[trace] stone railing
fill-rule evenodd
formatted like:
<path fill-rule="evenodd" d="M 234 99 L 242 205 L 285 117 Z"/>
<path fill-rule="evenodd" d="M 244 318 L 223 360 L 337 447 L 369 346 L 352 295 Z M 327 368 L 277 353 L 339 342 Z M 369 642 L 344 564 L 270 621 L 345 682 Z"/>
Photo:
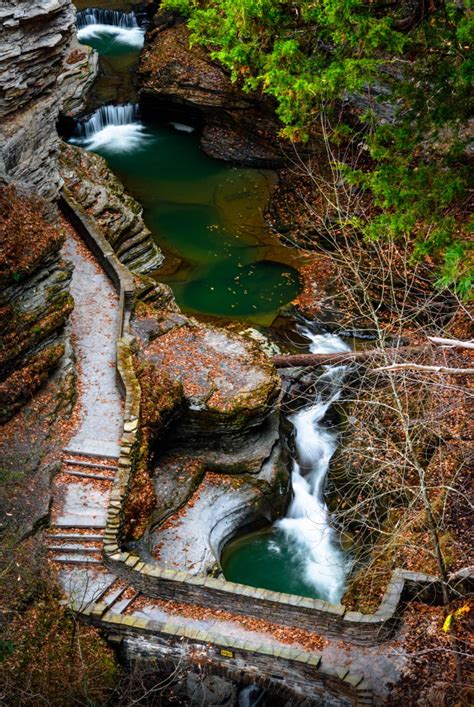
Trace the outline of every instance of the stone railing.
<path fill-rule="evenodd" d="M 104 564 L 137 590 L 150 597 L 225 609 L 233 613 L 269 620 L 276 623 L 306 629 L 359 644 L 374 644 L 387 639 L 395 630 L 404 603 L 412 599 L 433 603 L 441 601 L 441 583 L 437 578 L 424 574 L 395 569 L 379 608 L 372 615 L 349 611 L 342 605 L 335 605 L 319 600 L 276 592 L 208 577 L 162 568 L 156 563 L 146 563 L 136 554 L 122 551 L 123 510 L 133 475 L 138 442 L 140 410 L 140 387 L 133 368 L 129 323 L 133 301 L 134 281 L 130 272 L 119 260 L 92 220 L 64 188 L 60 206 L 113 282 L 120 296 L 120 323 L 117 340 L 117 378 L 125 400 L 124 424 L 118 469 L 111 492 L 104 538 Z M 230 646 L 237 651 L 264 654 L 284 661 L 310 663 L 309 654 L 289 649 L 263 649 L 237 640 L 231 641 L 220 636 L 144 619 L 114 614 L 99 602 L 80 609 L 84 616 L 115 634 L 161 635 L 170 638 L 180 636 L 198 643 L 212 644 L 223 649 Z M 350 704 L 372 704 L 365 681 L 344 671 L 338 671 L 337 676 L 329 671 L 328 676 L 343 682 L 351 693 Z M 465 570 L 454 576 L 451 588 L 454 597 L 472 590 L 472 571 Z M 320 658 L 315 657 L 311 665 L 320 669 Z"/>
<path fill-rule="evenodd" d="M 144 658 L 163 656 L 162 645 L 166 644 L 166 653 L 173 667 L 187 657 L 191 665 L 197 655 L 200 669 L 223 675 L 238 682 L 251 682 L 275 692 L 286 694 L 292 705 L 296 705 L 301 701 L 294 697 L 300 693 L 303 704 L 325 705 L 326 707 L 351 705 L 358 706 L 374 704 L 372 690 L 367 680 L 346 668 L 335 667 L 328 664 L 319 653 L 309 653 L 296 648 L 274 647 L 226 636 L 213 631 L 205 631 L 186 626 L 183 619 L 165 623 L 150 619 L 112 613 L 100 602 L 86 606 L 73 606 L 87 622 L 106 630 L 111 640 L 119 644 L 128 639 L 140 639 L 131 652 L 134 660 L 142 651 Z"/>

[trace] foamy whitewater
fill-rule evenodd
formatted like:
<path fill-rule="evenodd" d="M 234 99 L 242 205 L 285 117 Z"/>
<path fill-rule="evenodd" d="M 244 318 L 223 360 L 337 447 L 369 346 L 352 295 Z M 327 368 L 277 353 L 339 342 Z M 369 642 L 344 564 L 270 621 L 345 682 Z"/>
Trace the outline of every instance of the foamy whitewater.
<path fill-rule="evenodd" d="M 99 151 L 106 148 L 109 152 L 125 152 L 134 150 L 144 144 L 147 138 L 147 132 L 145 127 L 138 119 L 138 108 L 134 103 L 121 106 L 104 106 L 98 109 L 88 120 L 78 124 L 74 136 L 70 139 L 71 143 L 79 145 L 93 151 Z"/>
<path fill-rule="evenodd" d="M 109 39 L 122 45 L 129 46 L 131 50 L 140 49 L 143 47 L 144 41 L 145 30 L 139 27 L 135 14 L 116 11 L 96 9 L 87 9 L 77 14 L 76 22 L 78 29 L 77 36 L 79 41 L 86 42 L 95 39 Z"/>
<path fill-rule="evenodd" d="M 342 383 L 346 370 L 345 366 L 327 367 L 318 380 L 319 392 L 313 404 L 291 416 L 290 420 L 295 428 L 296 458 L 293 463 L 292 478 L 293 498 L 285 518 L 278 522 L 278 527 L 288 534 L 295 546 L 295 550 L 303 559 L 306 581 L 315 587 L 319 596 L 332 603 L 338 603 L 343 594 L 348 567 L 348 560 L 335 540 L 333 531 L 330 525 L 328 509 L 324 500 L 324 488 L 330 460 L 337 447 L 337 431 L 327 428 L 321 424 L 329 408 L 340 396 Z M 337 336 L 329 334 L 317 335 L 305 328 L 300 332 L 310 340 L 310 353 L 328 353 L 350 351 L 349 347 Z"/>

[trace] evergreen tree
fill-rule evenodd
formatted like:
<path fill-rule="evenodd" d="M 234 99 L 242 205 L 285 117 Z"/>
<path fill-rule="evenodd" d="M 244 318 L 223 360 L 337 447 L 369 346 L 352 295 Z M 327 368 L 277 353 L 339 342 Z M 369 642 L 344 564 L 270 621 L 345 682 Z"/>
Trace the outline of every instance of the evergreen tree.
<path fill-rule="evenodd" d="M 364 126 L 364 142 L 371 160 L 363 170 L 345 166 L 345 179 L 370 191 L 376 208 L 370 220 L 356 225 L 368 237 L 406 238 L 413 242 L 413 258 L 432 256 L 438 264 L 439 286 L 453 286 L 460 295 L 468 296 L 472 282 L 472 255 L 468 235 L 472 228 L 467 207 L 469 179 L 468 163 L 469 119 L 472 109 L 470 92 L 473 62 L 469 44 L 474 24 L 469 0 L 407 0 L 400 2 L 370 0 L 164 0 L 163 6 L 187 15 L 192 43 L 206 46 L 212 57 L 229 70 L 233 79 L 246 91 L 262 91 L 274 98 L 284 137 L 294 141 L 306 141 L 318 128 L 320 114 L 331 117 L 356 96 L 368 96 L 373 88 L 382 88 L 383 100 L 390 105 L 391 119 L 382 121 L 375 106 L 367 100 L 365 112 L 357 118 Z M 330 138 L 334 140 L 349 139 L 355 123 L 346 110 Z"/>

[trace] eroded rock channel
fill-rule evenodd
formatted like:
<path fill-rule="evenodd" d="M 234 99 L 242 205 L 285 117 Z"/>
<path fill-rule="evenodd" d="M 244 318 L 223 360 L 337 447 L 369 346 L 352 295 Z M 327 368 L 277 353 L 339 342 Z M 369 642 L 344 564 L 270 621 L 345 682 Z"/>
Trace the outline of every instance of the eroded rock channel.
<path fill-rule="evenodd" d="M 67 141 L 61 153 L 62 174 L 70 194 L 97 223 L 121 260 L 137 274 L 149 273 L 155 282 L 153 300 L 136 305 L 131 327 L 135 340 L 135 366 L 142 383 L 142 405 L 165 405 L 166 414 L 152 413 L 142 461 L 152 482 L 146 485 L 146 512 L 131 502 L 128 512 L 129 547 L 137 548 L 144 558 L 167 568 L 222 577 L 221 554 L 232 537 L 267 527 L 285 515 L 299 477 L 307 488 L 290 507 L 289 518 L 308 515 L 307 523 L 318 528 L 316 537 L 289 519 L 263 550 L 278 562 L 267 577 L 241 572 L 244 583 L 339 601 L 344 585 L 344 562 L 335 560 L 338 551 L 323 500 L 325 477 L 336 437 L 329 442 L 322 434 L 315 440 L 314 465 L 319 454 L 324 460 L 317 483 L 311 480 L 302 449 L 298 453 L 303 476 L 295 476 L 288 445 L 292 431 L 287 422 L 282 433 L 280 378 L 267 357 L 273 346 L 268 328 L 282 309 L 298 294 L 298 253 L 281 245 L 263 218 L 276 181 L 276 175 L 266 167 L 277 164 L 276 127 L 267 108 L 243 97 L 215 65 L 211 71 L 204 54 L 183 49 L 183 25 L 169 26 L 167 21 L 152 33 L 154 37 L 143 56 L 139 74 L 140 104 L 104 105 L 66 129 Z M 79 18 L 79 38 L 107 56 L 138 51 L 137 38 L 145 33 L 133 14 L 83 10 Z M 200 153 L 198 140 L 207 154 L 254 168 L 223 164 Z M 170 397 L 156 395 L 156 385 L 170 390 Z M 308 443 L 300 429 L 301 445 Z M 326 549 L 317 549 L 323 539 Z M 331 405 L 330 397 L 321 414 Z"/>

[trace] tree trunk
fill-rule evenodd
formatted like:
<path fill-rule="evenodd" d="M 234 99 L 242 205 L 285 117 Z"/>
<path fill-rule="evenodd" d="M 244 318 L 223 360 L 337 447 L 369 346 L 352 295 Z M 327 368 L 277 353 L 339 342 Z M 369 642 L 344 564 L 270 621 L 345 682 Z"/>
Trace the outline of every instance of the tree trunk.
<path fill-rule="evenodd" d="M 341 364 L 347 364 L 353 361 L 368 361 L 382 357 L 390 359 L 406 354 L 415 354 L 431 350 L 431 346 L 421 345 L 419 346 L 410 346 L 394 348 L 365 350 L 361 351 L 334 353 L 304 354 L 273 356 L 271 360 L 274 365 L 278 368 L 301 367 Z"/>

